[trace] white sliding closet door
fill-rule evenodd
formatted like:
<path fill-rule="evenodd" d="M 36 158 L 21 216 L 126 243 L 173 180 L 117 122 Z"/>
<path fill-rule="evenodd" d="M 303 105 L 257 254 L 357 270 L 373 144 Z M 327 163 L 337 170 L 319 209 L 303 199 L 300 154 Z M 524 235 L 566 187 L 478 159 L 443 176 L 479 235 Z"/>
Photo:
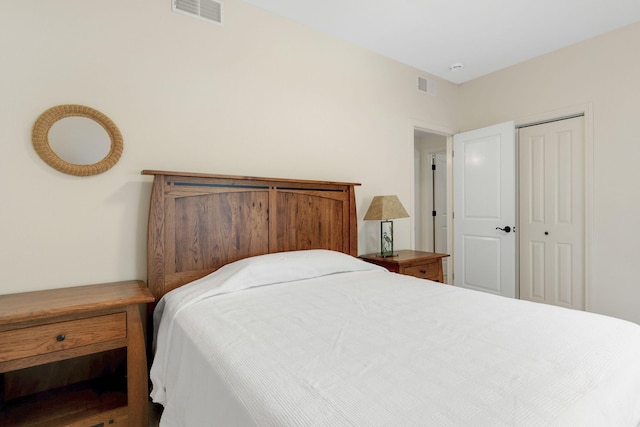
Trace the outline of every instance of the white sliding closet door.
<path fill-rule="evenodd" d="M 524 299 L 577 309 L 585 309 L 585 269 L 584 230 L 585 226 L 584 145 L 584 117 L 567 119 L 519 129 L 519 201 L 520 298 Z"/>

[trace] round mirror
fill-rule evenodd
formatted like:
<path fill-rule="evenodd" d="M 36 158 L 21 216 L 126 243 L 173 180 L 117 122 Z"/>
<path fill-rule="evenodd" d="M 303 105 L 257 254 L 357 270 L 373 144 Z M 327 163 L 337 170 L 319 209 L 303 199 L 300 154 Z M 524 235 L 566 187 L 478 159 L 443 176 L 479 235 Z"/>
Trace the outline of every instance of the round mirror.
<path fill-rule="evenodd" d="M 108 117 L 96 110 L 85 106 L 77 105 L 60 105 L 47 110 L 37 119 L 32 132 L 32 142 L 37 153 L 45 162 L 57 170 L 69 174 L 80 176 L 96 175 L 110 169 L 119 159 L 123 150 L 123 144 L 122 137 L 117 127 Z"/>

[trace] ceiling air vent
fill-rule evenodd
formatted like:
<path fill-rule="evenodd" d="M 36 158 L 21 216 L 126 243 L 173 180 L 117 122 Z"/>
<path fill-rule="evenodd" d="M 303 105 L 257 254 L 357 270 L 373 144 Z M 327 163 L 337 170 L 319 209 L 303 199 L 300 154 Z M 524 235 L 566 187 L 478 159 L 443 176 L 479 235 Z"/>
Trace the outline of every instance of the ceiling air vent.
<path fill-rule="evenodd" d="M 420 91 L 428 94 L 434 96 L 436 95 L 436 84 L 434 80 L 431 80 L 424 77 L 418 76 L 417 85 L 418 90 Z"/>
<path fill-rule="evenodd" d="M 173 11 L 201 18 L 211 22 L 222 24 L 222 4 L 223 3 L 211 0 L 172 0 L 173 4 Z"/>

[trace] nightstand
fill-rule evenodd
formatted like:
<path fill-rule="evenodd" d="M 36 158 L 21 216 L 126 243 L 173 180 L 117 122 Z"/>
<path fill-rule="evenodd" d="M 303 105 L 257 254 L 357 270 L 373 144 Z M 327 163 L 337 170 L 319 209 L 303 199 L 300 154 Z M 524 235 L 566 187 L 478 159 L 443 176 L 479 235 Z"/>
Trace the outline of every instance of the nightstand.
<path fill-rule="evenodd" d="M 25 425 L 104 426 L 118 425 L 146 426 L 148 415 L 148 381 L 145 342 L 141 318 L 141 304 L 153 302 L 154 298 L 144 283 L 139 280 L 4 295 L 0 295 L 0 425 L 20 426 Z M 45 390 L 39 382 L 56 381 L 38 376 L 39 368 L 51 371 L 51 377 L 62 376 L 67 381 Z M 116 358 L 125 359 L 124 366 L 116 372 L 111 372 L 95 362 Z M 67 380 L 79 376 L 75 371 L 82 370 L 83 362 L 90 366 L 88 370 L 100 372 L 86 380 Z"/>
<path fill-rule="evenodd" d="M 397 256 L 389 257 L 382 257 L 377 254 L 369 254 L 360 256 L 362 260 L 384 267 L 393 272 L 444 283 L 443 274 L 442 259 L 450 255 L 446 254 L 408 250 L 398 250 Z"/>

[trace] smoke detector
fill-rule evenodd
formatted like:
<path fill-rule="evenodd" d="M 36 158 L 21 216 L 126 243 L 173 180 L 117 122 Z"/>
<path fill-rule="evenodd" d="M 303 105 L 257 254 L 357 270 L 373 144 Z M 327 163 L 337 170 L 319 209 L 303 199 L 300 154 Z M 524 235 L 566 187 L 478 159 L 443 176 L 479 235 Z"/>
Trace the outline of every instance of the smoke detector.
<path fill-rule="evenodd" d="M 456 63 L 449 66 L 449 70 L 452 72 L 458 72 L 463 70 L 464 66 L 462 63 Z"/>

